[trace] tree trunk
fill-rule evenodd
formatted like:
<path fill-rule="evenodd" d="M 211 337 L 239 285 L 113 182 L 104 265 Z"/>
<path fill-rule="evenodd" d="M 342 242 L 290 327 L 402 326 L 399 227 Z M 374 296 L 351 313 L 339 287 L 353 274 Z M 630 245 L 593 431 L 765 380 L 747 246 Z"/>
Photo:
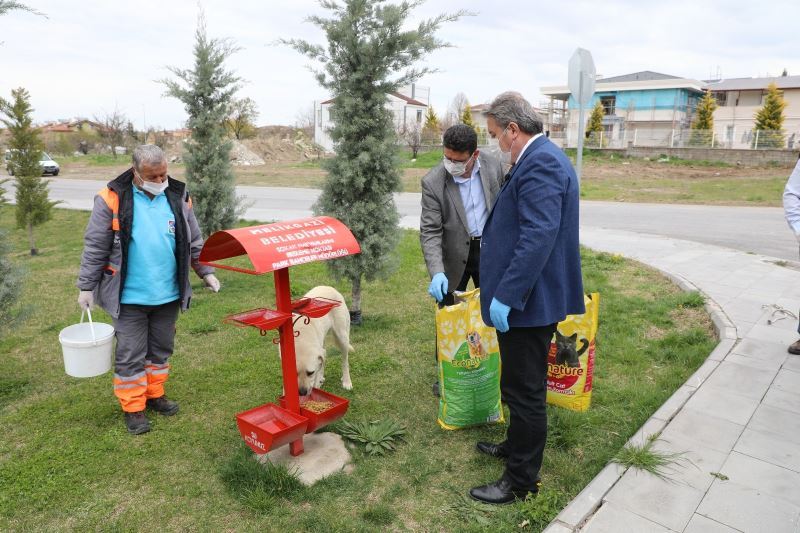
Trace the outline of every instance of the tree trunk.
<path fill-rule="evenodd" d="M 350 320 L 351 326 L 362 326 L 361 299 L 361 277 L 359 276 L 357 280 L 352 280 L 352 301 L 350 311 Z"/>
<path fill-rule="evenodd" d="M 352 281 L 352 298 L 351 311 L 361 312 L 361 279 L 360 275 L 358 279 Z"/>
<path fill-rule="evenodd" d="M 36 249 L 33 231 L 33 226 L 30 221 L 27 224 L 27 229 L 30 247 L 30 253 L 33 257 L 38 254 L 38 250 Z"/>

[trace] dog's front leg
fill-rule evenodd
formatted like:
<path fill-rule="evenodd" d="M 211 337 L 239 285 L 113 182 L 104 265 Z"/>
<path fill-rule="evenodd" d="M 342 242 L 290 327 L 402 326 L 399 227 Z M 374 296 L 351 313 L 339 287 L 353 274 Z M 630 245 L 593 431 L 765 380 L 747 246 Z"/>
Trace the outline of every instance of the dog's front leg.
<path fill-rule="evenodd" d="M 321 388 L 325 381 L 325 374 L 324 376 L 325 370 L 326 358 L 323 358 L 319 368 L 316 375 L 316 387 Z"/>

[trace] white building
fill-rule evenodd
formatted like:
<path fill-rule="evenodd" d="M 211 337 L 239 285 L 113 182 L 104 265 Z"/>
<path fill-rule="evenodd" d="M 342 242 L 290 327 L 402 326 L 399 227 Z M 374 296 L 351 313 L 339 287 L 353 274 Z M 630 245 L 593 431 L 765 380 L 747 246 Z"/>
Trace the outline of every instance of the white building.
<path fill-rule="evenodd" d="M 387 108 L 391 110 L 394 117 L 395 129 L 399 131 L 413 124 L 423 125 L 427 108 L 429 104 L 430 89 L 412 84 L 387 95 Z M 326 152 L 333 152 L 333 143 L 328 132 L 332 126 L 331 113 L 331 107 L 334 102 L 333 98 L 322 102 L 315 102 L 315 123 L 314 138 L 315 142 L 324 148 Z"/>
<path fill-rule="evenodd" d="M 749 148 L 755 146 L 755 115 L 763 105 L 769 83 L 774 83 L 783 93 L 783 97 L 787 104 L 784 113 L 783 129 L 785 141 L 784 147 L 795 148 L 800 144 L 800 76 L 781 76 L 779 77 L 744 78 L 726 79 L 708 83 L 707 88 L 716 98 L 718 106 L 713 115 L 715 140 L 718 145 L 731 148 Z"/>

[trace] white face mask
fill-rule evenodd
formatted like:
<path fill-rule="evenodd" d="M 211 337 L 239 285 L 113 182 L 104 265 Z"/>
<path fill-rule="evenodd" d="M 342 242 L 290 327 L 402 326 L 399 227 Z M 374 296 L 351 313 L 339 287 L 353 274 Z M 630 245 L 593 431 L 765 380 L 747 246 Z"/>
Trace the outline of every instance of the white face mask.
<path fill-rule="evenodd" d="M 454 162 L 446 158 L 447 157 L 443 158 L 443 163 L 445 168 L 449 173 L 455 177 L 461 177 L 466 171 L 466 169 L 473 157 L 472 155 L 467 161 L 463 162 Z"/>
<path fill-rule="evenodd" d="M 498 146 L 500 150 L 500 160 L 503 165 L 512 165 L 511 157 L 512 158 L 511 150 L 513 146 L 514 141 L 513 139 L 509 147 L 508 151 L 503 150 L 499 143 L 499 139 L 503 137 L 508 129 L 508 125 L 504 130 L 500 137 L 498 137 Z"/>
<path fill-rule="evenodd" d="M 147 181 L 144 181 L 141 177 L 139 178 L 142 182 L 141 189 L 155 196 L 156 196 L 164 192 L 168 186 L 168 179 L 160 183 L 156 183 Z"/>

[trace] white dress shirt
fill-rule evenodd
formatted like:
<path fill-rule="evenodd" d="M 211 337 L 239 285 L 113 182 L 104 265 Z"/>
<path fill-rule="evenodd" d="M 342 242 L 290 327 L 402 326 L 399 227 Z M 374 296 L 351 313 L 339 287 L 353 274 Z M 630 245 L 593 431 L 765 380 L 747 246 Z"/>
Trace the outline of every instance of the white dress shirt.
<path fill-rule="evenodd" d="M 483 187 L 480 175 L 480 161 L 475 157 L 475 163 L 471 173 L 471 177 L 467 178 L 453 176 L 454 181 L 458 185 L 459 191 L 467 220 L 467 224 L 470 232 L 470 236 L 475 237 L 481 236 L 484 225 L 488 216 L 488 212 L 485 199 Z"/>

